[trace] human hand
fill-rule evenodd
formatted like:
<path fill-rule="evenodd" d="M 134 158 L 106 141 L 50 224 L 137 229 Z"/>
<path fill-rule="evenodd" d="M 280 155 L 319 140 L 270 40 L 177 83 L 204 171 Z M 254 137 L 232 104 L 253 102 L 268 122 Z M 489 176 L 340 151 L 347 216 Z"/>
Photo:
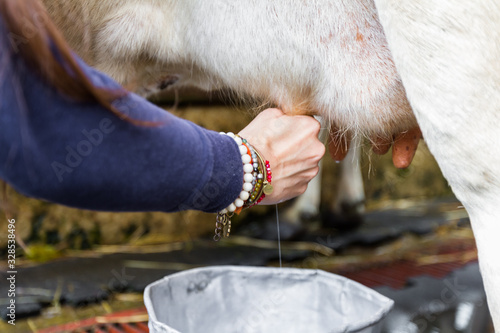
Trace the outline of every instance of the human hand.
<path fill-rule="evenodd" d="M 422 138 L 422 134 L 419 126 L 406 131 L 402 132 L 390 137 L 378 137 L 371 140 L 372 146 L 372 150 L 377 154 L 381 155 L 386 154 L 392 145 L 392 155 L 393 163 L 396 168 L 407 168 L 411 163 L 418 147 L 419 142 Z M 343 159 L 347 154 L 349 148 L 350 138 L 348 134 L 343 135 L 334 125 L 331 130 L 329 149 L 331 155 L 334 160 L 339 161 Z"/>
<path fill-rule="evenodd" d="M 320 129 L 320 123 L 311 116 L 293 116 L 285 115 L 280 109 L 267 109 L 262 112 L 247 126 L 238 134 L 246 140 L 262 154 L 263 158 L 270 162 L 272 173 L 272 183 L 274 190 L 262 200 L 261 204 L 273 204 L 285 201 L 304 193 L 310 180 L 316 176 L 319 170 L 318 164 L 325 152 L 325 145 L 319 141 L 318 136 Z"/>

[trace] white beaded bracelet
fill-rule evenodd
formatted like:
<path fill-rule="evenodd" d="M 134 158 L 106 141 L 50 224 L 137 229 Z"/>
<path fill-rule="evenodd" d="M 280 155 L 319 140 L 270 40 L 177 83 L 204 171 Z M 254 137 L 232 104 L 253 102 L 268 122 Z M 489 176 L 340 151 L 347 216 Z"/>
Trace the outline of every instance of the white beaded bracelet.
<path fill-rule="evenodd" d="M 244 174 L 243 178 L 244 182 L 239 196 L 227 207 L 219 212 L 217 218 L 214 240 L 218 241 L 221 237 L 228 237 L 230 232 L 231 223 L 230 219 L 235 211 L 243 207 L 246 201 L 250 198 L 250 194 L 253 190 L 256 182 L 255 174 L 254 159 L 251 152 L 244 143 L 245 140 L 231 132 L 225 133 L 220 131 L 220 134 L 229 136 L 237 143 L 241 156 Z"/>
<path fill-rule="evenodd" d="M 243 139 L 231 132 L 225 133 L 220 131 L 220 134 L 226 135 L 234 139 L 234 140 L 238 145 L 240 151 L 243 167 L 244 175 L 243 177 L 244 181 L 243 185 L 242 190 L 238 198 L 230 205 L 220 212 L 224 214 L 229 212 L 230 213 L 243 206 L 245 201 L 247 201 L 251 192 L 253 188 L 254 177 L 253 175 L 254 171 L 254 167 L 252 161 L 252 156 L 249 154 L 248 149 L 243 143 Z"/>

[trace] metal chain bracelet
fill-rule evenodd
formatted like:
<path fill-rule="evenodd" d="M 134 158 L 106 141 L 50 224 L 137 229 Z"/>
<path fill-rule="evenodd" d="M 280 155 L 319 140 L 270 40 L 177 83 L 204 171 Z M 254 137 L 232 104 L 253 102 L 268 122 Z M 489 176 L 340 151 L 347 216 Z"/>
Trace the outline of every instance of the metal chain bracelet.
<path fill-rule="evenodd" d="M 224 214 L 220 212 L 218 214 L 217 212 L 216 223 L 215 234 L 213 238 L 216 242 L 220 240 L 221 238 L 225 237 L 229 237 L 229 236 L 231 229 L 231 218 L 234 214 Z"/>

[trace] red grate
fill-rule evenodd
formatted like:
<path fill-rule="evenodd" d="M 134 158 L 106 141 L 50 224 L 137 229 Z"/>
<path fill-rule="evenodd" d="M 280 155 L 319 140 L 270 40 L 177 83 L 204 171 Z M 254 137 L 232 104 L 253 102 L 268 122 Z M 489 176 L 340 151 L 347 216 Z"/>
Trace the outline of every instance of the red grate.
<path fill-rule="evenodd" d="M 371 288 L 381 286 L 388 286 L 397 289 L 403 288 L 406 284 L 409 278 L 424 275 L 428 275 L 437 278 L 443 278 L 453 271 L 464 266 L 469 263 L 473 262 L 477 262 L 477 251 L 474 244 L 458 242 L 452 245 L 439 246 L 433 250 L 435 258 L 442 257 L 445 262 L 429 263 L 421 263 L 417 257 L 415 260 L 403 260 L 392 262 L 386 265 L 363 269 L 358 271 L 338 273 Z"/>
<path fill-rule="evenodd" d="M 397 289 L 403 288 L 407 282 L 409 278 L 422 275 L 429 275 L 436 278 L 444 278 L 446 275 L 470 262 L 477 261 L 477 259 L 466 262 L 462 262 L 464 261 L 442 264 L 435 264 L 422 266 L 410 261 L 403 261 L 391 264 L 387 266 L 374 268 L 358 272 L 343 274 L 347 278 L 351 279 L 371 288 L 381 286 L 388 286 Z"/>
<path fill-rule="evenodd" d="M 71 323 L 53 327 L 47 329 L 39 330 L 38 333 L 121 333 L 145 333 L 149 332 L 147 324 L 147 313 L 145 308 L 141 308 L 139 309 L 129 310 L 107 315 Z"/>

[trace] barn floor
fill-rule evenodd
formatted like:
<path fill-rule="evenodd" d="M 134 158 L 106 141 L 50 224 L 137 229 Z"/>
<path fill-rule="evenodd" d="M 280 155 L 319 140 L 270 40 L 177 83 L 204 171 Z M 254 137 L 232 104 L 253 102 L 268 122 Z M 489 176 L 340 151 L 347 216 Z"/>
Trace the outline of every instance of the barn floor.
<path fill-rule="evenodd" d="M 367 212 L 364 217 L 364 224 L 356 230 L 341 234 L 333 230 L 323 230 L 311 223 L 313 229 L 296 241 L 282 242 L 284 266 L 321 269 L 346 276 L 376 290 L 394 300 L 396 305 L 384 322 L 386 332 L 492 332 L 490 321 L 477 262 L 477 251 L 466 213 L 454 198 L 422 201 L 394 201 Z M 209 235 L 197 240 L 158 245 L 136 246 L 102 246 L 91 251 L 77 251 L 63 258 L 42 264 L 27 264 L 18 268 L 17 294 L 17 324 L 15 328 L 0 321 L 0 332 L 85 332 L 92 331 L 117 332 L 144 332 L 145 328 L 139 324 L 124 325 L 123 321 L 146 322 L 140 294 L 146 285 L 168 274 L 195 267 L 211 265 L 241 265 L 278 266 L 277 242 L 269 240 L 257 240 L 236 233 L 221 243 L 213 243 Z M 119 319 L 108 314 L 134 308 Z M 4 299 L 0 298 L 0 314 L 5 315 Z M 71 329 L 57 326 L 75 321 Z M 105 326 L 114 321 L 123 322 L 110 328 Z M 5 285 L 1 284 L 0 295 L 6 295 Z M 0 279 L 6 279 L 5 273 L 0 273 Z"/>
<path fill-rule="evenodd" d="M 214 220 L 213 215 L 191 212 L 170 214 L 154 213 L 114 213 L 83 211 L 26 198 L 10 190 L 7 194 L 9 212 L 16 218 L 17 236 L 25 242 L 27 247 L 19 250 L 24 256 L 17 261 L 16 328 L 0 320 L 0 332 L 145 332 L 146 313 L 143 305 L 142 292 L 146 285 L 168 274 L 195 267 L 211 265 L 279 266 L 277 241 L 260 239 L 259 231 L 266 230 L 265 235 L 272 235 L 276 229 L 274 219 L 266 220 L 265 214 L 270 212 L 274 217 L 274 207 L 252 207 L 253 217 L 245 214 L 240 221 L 235 221 L 233 236 L 217 244 L 211 240 Z M 364 216 L 364 224 L 356 230 L 341 233 L 332 229 L 322 229 L 318 220 L 308 222 L 308 230 L 291 241 L 282 242 L 283 264 L 288 267 L 315 268 L 343 275 L 376 290 L 395 300 L 395 307 L 385 320 L 384 332 L 422 332 L 426 333 L 451 332 L 488 333 L 492 330 L 477 262 L 477 252 L 466 212 L 454 198 L 447 198 L 452 193 L 423 141 L 411 166 L 404 170 L 394 169 L 389 154 L 381 157 L 372 155 L 366 145 L 361 162 L 367 200 L 367 211 Z M 215 103 L 217 97 L 211 96 L 212 103 L 208 106 L 206 97 L 187 96 L 174 113 L 207 128 L 219 131 L 238 131 L 250 121 L 251 113 Z M 322 205 L 327 206 L 334 198 L 339 166 L 328 158 L 324 160 L 322 183 Z M 0 285 L 0 318 L 5 319 L 6 284 Z M 0 262 L 0 280 L 5 281 L 5 269 L 6 259 Z M 7 219 L 2 217 L 0 227 L 4 230 Z M 7 248 L 3 237 L 0 241 L 0 249 Z M 419 198 L 412 200 L 393 200 L 396 198 Z M 282 235 L 287 232 L 286 225 L 282 224 Z"/>

